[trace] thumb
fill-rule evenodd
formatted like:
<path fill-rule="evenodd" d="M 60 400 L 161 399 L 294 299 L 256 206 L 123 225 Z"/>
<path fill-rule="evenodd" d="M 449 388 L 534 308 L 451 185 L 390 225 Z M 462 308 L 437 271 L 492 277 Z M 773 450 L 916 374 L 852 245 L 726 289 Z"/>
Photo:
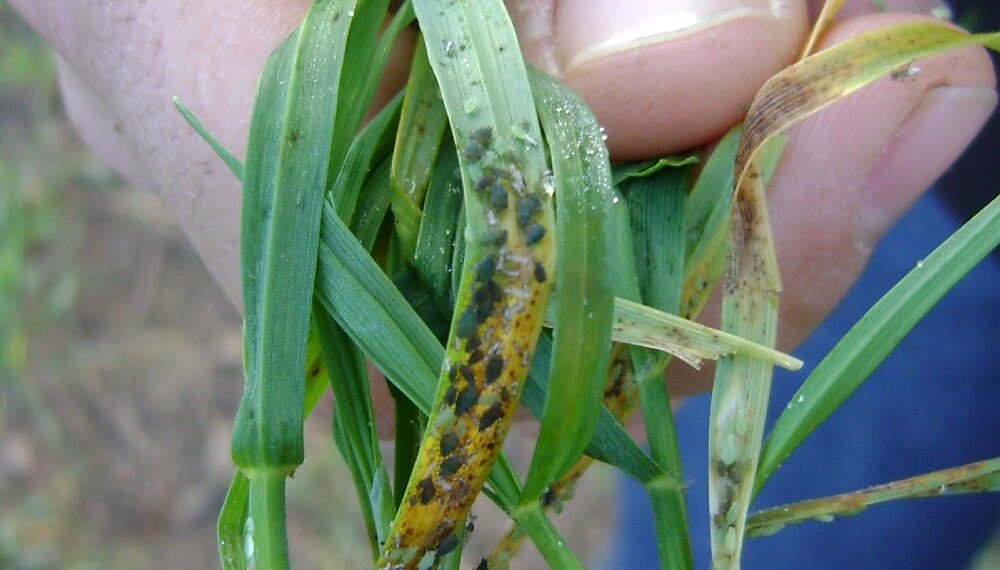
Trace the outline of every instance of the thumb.
<path fill-rule="evenodd" d="M 794 60 L 807 30 L 807 9 L 801 0 L 512 0 L 507 3 L 526 57 L 531 64 L 568 84 L 588 103 L 607 132 L 609 149 L 616 160 L 636 159 L 695 147 L 719 136 L 742 118 L 759 87 L 773 74 Z"/>

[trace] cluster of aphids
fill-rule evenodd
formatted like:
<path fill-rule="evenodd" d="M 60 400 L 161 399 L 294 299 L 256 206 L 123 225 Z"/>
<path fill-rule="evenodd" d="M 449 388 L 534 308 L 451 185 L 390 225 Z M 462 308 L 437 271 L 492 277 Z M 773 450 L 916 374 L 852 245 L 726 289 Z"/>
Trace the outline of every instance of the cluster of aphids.
<path fill-rule="evenodd" d="M 532 289 L 547 280 L 545 268 L 530 251 L 508 239 L 508 230 L 515 228 L 522 239 L 518 240 L 529 248 L 543 239 L 546 230 L 539 220 L 543 203 L 537 194 L 527 191 L 516 151 L 504 152 L 489 126 L 473 131 L 461 151 L 473 174 L 474 190 L 485 207 L 486 235 L 473 251 L 480 254 L 471 273 L 472 283 L 467 303 L 461 311 L 455 326 L 454 350 L 446 364 L 448 381 L 432 427 L 436 436 L 431 441 L 431 460 L 408 498 L 410 507 L 440 509 L 441 518 L 429 536 L 425 552 L 442 556 L 455 548 L 459 540 L 454 531 L 458 519 L 447 514 L 452 507 L 459 513 L 462 504 L 474 500 L 474 492 L 499 448 L 501 419 L 512 409 L 517 394 L 509 359 L 516 358 L 526 367 L 530 360 L 530 349 L 515 341 L 505 342 L 525 322 L 520 315 L 534 302 Z M 388 557 L 393 560 L 413 560 L 417 552 L 397 546 Z M 513 133 L 514 139 L 524 144 L 538 144 L 532 139 L 520 129 Z"/>

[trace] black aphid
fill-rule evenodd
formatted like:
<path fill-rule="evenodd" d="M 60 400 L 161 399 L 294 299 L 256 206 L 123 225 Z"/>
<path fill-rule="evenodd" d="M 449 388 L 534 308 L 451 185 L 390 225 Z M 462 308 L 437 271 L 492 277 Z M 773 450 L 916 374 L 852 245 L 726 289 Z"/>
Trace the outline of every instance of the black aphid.
<path fill-rule="evenodd" d="M 468 365 L 462 365 L 460 370 L 462 375 L 470 384 L 474 383 L 474 373 L 472 367 Z"/>
<path fill-rule="evenodd" d="M 476 279 L 484 282 L 490 280 L 496 270 L 497 258 L 495 254 L 488 254 L 480 261 L 476 268 Z"/>
<path fill-rule="evenodd" d="M 477 181 L 475 186 L 475 190 L 479 192 L 485 191 L 488 188 L 494 183 L 494 178 L 488 175 L 485 175 Z"/>
<path fill-rule="evenodd" d="M 470 353 L 476 351 L 480 347 L 481 343 L 479 336 L 474 334 L 467 340 L 466 345 L 466 351 Z M 454 377 L 450 375 L 451 380 L 454 382 Z M 452 367 L 452 371 L 456 370 Z"/>
<path fill-rule="evenodd" d="M 541 203 L 538 197 L 532 194 L 518 198 L 515 208 L 518 221 L 523 227 L 529 224 L 531 220 L 541 207 Z"/>
<path fill-rule="evenodd" d="M 446 390 L 444 396 L 444 400 L 447 405 L 451 405 L 455 402 L 457 393 L 455 386 L 449 386 Z"/>
<path fill-rule="evenodd" d="M 440 541 L 437 550 L 438 555 L 442 556 L 446 555 L 455 549 L 459 543 L 459 537 L 455 534 L 451 534 Z"/>
<path fill-rule="evenodd" d="M 542 495 L 539 500 L 541 507 L 548 507 L 554 504 L 557 500 L 557 496 L 554 490 L 550 486 Z"/>
<path fill-rule="evenodd" d="M 496 247 L 500 247 L 504 246 L 507 240 L 507 230 L 500 230 L 494 229 L 489 232 L 484 240 L 483 245 L 491 245 Z"/>
<path fill-rule="evenodd" d="M 477 129 L 470 134 L 470 139 L 484 147 L 491 145 L 494 130 L 488 126 Z"/>
<path fill-rule="evenodd" d="M 509 172 L 502 168 L 495 166 L 488 166 L 484 168 L 484 175 L 488 176 L 494 179 L 498 180 L 509 179 Z"/>
<path fill-rule="evenodd" d="M 420 494 L 420 502 L 425 505 L 430 503 L 430 502 L 434 497 L 436 493 L 436 489 L 433 482 L 430 477 L 426 477 L 418 483 L 418 490 Z"/>
<path fill-rule="evenodd" d="M 462 465 L 462 458 L 458 455 L 452 455 L 442 462 L 439 472 L 440 477 L 448 477 L 455 473 Z"/>
<path fill-rule="evenodd" d="M 463 149 L 463 153 L 469 160 L 476 161 L 480 160 L 485 155 L 485 150 L 482 145 L 474 141 L 470 141 Z"/>
<path fill-rule="evenodd" d="M 441 437 L 440 442 L 440 452 L 441 456 L 446 456 L 451 454 L 458 446 L 459 440 L 457 432 L 449 432 Z"/>
<path fill-rule="evenodd" d="M 496 403 L 485 411 L 480 418 L 479 425 L 479 430 L 482 431 L 492 426 L 502 415 L 502 406 L 500 403 Z"/>
<path fill-rule="evenodd" d="M 472 307 L 467 307 L 458 320 L 456 327 L 456 333 L 459 338 L 470 338 L 475 332 L 478 324 L 475 312 Z"/>
<path fill-rule="evenodd" d="M 482 360 L 484 356 L 482 350 L 478 348 L 469 352 L 469 362 L 478 362 Z"/>
<path fill-rule="evenodd" d="M 485 380 L 486 384 L 491 384 L 497 380 L 501 376 L 503 369 L 503 365 L 504 363 L 502 357 L 498 355 L 494 355 L 489 357 L 485 365 Z"/>
<path fill-rule="evenodd" d="M 540 283 L 544 283 L 547 277 L 546 272 L 544 267 L 541 263 L 536 261 L 534 269 L 534 276 L 536 280 Z"/>
<path fill-rule="evenodd" d="M 501 211 L 505 210 L 508 206 L 508 195 L 505 189 L 501 185 L 494 183 L 490 189 L 489 201 L 490 205 L 494 210 Z"/>
<path fill-rule="evenodd" d="M 470 382 L 469 385 L 458 394 L 455 404 L 455 411 L 456 415 L 461 414 L 469 410 L 478 401 L 479 395 L 479 390 L 476 385 Z"/>
<path fill-rule="evenodd" d="M 530 246 L 539 242 L 545 236 L 545 229 L 540 223 L 531 223 L 525 230 L 525 243 Z"/>

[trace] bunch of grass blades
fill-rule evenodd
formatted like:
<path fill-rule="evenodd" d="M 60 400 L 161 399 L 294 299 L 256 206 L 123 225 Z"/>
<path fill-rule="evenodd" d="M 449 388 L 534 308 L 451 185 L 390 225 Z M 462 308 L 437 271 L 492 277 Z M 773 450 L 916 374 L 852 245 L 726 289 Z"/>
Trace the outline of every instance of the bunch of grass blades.
<path fill-rule="evenodd" d="M 176 106 L 243 182 L 242 235 L 245 391 L 236 421 L 231 453 L 238 468 L 219 519 L 219 546 L 224 568 L 288 568 L 284 482 L 303 461 L 303 420 L 329 386 L 335 397 L 334 439 L 353 474 L 376 568 L 459 568 L 471 504 L 482 494 L 510 517 L 513 529 L 476 568 L 506 568 L 524 539 L 530 539 L 553 568 L 582 567 L 547 516 L 594 460 L 609 464 L 643 484 L 653 503 L 661 568 L 691 568 L 684 483 L 663 368 L 672 356 L 696 366 L 704 359 L 718 359 L 710 437 L 713 556 L 717 568 L 738 568 L 742 540 L 806 519 L 842 515 L 885 500 L 949 492 L 995 491 L 1000 483 L 1000 459 L 747 516 L 751 498 L 784 458 L 853 391 L 930 306 L 1000 240 L 1000 204 L 995 200 L 886 295 L 801 385 L 804 404 L 788 408 L 765 441 L 763 427 L 772 366 L 796 369 L 802 363 L 774 350 L 779 280 L 766 212 L 765 187 L 784 146 L 780 132 L 824 106 L 925 55 L 976 42 L 1000 49 L 1000 35 L 967 35 L 942 24 L 922 23 L 880 30 L 802 59 L 763 86 L 745 122 L 722 140 L 691 182 L 693 155 L 610 166 L 601 130 L 582 101 L 556 82 L 525 67 L 502 0 L 411 0 L 390 13 L 388 0 L 315 0 L 300 28 L 272 54 L 263 71 L 255 103 L 245 165 L 222 149 L 180 103 Z M 398 32 L 415 23 L 421 32 L 406 88 L 366 124 L 361 123 Z M 382 371 L 396 401 L 394 474 L 382 462 L 365 359 Z M 500 449 L 520 402 L 541 424 L 527 474 L 518 475 Z M 723 331 L 692 323 L 718 281 L 724 292 Z M 635 407 L 643 417 L 650 450 L 647 454 L 621 426 Z M 831 1 L 816 27 L 821 31 L 839 4 Z"/>

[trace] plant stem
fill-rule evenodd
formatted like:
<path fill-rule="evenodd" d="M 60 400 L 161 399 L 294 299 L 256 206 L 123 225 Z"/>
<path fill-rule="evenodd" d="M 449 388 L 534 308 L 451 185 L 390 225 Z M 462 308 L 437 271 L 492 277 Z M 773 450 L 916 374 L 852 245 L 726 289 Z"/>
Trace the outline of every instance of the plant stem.
<path fill-rule="evenodd" d="M 289 567 L 288 550 L 286 535 L 285 510 L 285 484 L 286 474 L 284 470 L 271 468 L 263 468 L 247 474 L 250 481 L 250 506 L 247 532 L 251 533 L 249 538 L 251 542 L 246 543 L 247 556 L 253 567 L 271 570 L 281 570 Z"/>

